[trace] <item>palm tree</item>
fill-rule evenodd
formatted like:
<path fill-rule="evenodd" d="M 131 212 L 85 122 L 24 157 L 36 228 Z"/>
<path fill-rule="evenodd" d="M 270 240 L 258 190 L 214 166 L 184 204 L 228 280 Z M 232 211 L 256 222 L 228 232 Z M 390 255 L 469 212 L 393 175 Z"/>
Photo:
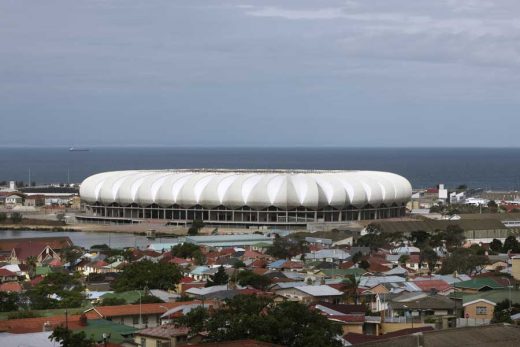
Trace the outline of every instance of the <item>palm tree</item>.
<path fill-rule="evenodd" d="M 358 303 L 358 293 L 359 279 L 361 278 L 356 278 L 356 276 L 354 275 L 348 275 L 341 283 L 345 285 L 343 290 L 344 294 L 343 299 L 348 302 L 353 301 L 355 305 L 356 304 Z"/>
<path fill-rule="evenodd" d="M 37 258 L 34 256 L 30 256 L 26 259 L 26 263 L 28 267 L 28 272 L 30 277 L 33 277 L 35 273 L 37 264 Z"/>

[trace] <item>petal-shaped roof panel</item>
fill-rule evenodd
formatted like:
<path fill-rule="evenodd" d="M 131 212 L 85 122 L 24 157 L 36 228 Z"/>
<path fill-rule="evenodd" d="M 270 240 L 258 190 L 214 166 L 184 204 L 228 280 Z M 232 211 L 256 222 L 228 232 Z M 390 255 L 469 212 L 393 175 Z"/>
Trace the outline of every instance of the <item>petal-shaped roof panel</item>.
<path fill-rule="evenodd" d="M 115 203 L 125 206 L 134 202 L 143 207 L 154 203 L 164 207 L 176 204 L 186 208 L 196 205 L 211 208 L 221 205 L 231 208 L 246 206 L 256 209 L 261 209 L 273 206 L 283 209 L 302 207 L 314 209 L 330 206 L 340 209 L 352 205 L 356 207 L 399 204 L 410 200 L 412 189 L 411 184 L 403 177 L 392 173 L 371 171 L 346 171 L 264 170 L 136 170 L 100 173 L 89 177 L 81 183 L 80 192 L 82 200 L 88 203 L 98 202 L 107 205 Z"/>

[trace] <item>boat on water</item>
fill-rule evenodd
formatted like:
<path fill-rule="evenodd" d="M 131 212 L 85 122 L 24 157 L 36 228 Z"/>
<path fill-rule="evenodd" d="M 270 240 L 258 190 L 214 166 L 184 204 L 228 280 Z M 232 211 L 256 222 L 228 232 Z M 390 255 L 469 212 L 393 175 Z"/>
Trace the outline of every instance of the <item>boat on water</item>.
<path fill-rule="evenodd" d="M 75 147 L 71 147 L 70 146 L 69 151 L 74 152 L 87 152 L 91 150 L 88 148 Z"/>

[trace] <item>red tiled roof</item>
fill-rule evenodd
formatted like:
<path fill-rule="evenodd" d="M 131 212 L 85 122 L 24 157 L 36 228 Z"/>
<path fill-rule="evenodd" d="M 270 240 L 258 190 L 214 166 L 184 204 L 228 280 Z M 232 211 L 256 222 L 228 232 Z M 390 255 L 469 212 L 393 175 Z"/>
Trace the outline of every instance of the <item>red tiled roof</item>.
<path fill-rule="evenodd" d="M 381 264 L 377 262 L 372 262 L 371 260 L 370 265 L 370 266 L 368 269 L 369 272 L 385 272 L 390 270 L 391 268 L 387 266 Z"/>
<path fill-rule="evenodd" d="M 30 283 L 33 287 L 34 286 L 41 282 L 42 280 L 43 282 L 44 277 L 40 275 L 39 275 L 35 277 L 30 281 Z"/>
<path fill-rule="evenodd" d="M 264 342 L 249 339 L 247 340 L 224 341 L 212 343 L 204 343 L 189 345 L 192 347 L 284 347 L 281 345 Z"/>
<path fill-rule="evenodd" d="M 348 262 L 344 262 L 339 265 L 339 268 L 342 269 L 349 269 L 354 266 L 354 262 L 350 261 L 346 261 Z"/>
<path fill-rule="evenodd" d="M 303 268 L 303 262 L 286 261 L 282 266 L 282 268 L 291 269 L 299 269 Z"/>
<path fill-rule="evenodd" d="M 43 325 L 48 322 L 52 328 L 56 327 L 60 325 L 65 325 L 65 315 L 60 316 L 44 317 L 30 318 L 20 319 L 0 320 L 0 331 L 18 334 L 28 333 L 35 332 L 41 332 L 43 329 Z M 80 315 L 69 315 L 67 318 L 67 323 L 69 328 L 74 330 L 81 328 L 79 321 Z"/>
<path fill-rule="evenodd" d="M 62 266 L 63 265 L 60 260 L 56 259 L 52 260 L 49 264 L 49 266 L 56 267 Z"/>
<path fill-rule="evenodd" d="M 169 263 L 176 264 L 184 264 L 189 263 L 191 262 L 186 259 L 177 257 L 172 257 L 169 261 Z"/>
<path fill-rule="evenodd" d="M 415 264 L 419 264 L 420 262 L 420 256 L 416 254 L 413 254 L 409 255 L 409 257 L 407 261 L 407 263 Z"/>
<path fill-rule="evenodd" d="M 225 255 L 231 255 L 235 253 L 235 252 L 234 248 L 224 248 L 226 249 L 222 249 L 218 254 L 222 256 Z"/>
<path fill-rule="evenodd" d="M 144 254 L 150 257 L 157 257 L 161 255 L 163 253 L 155 252 L 157 251 L 146 249 L 148 250 L 144 250 Z"/>
<path fill-rule="evenodd" d="M 32 238 L 28 238 L 6 239 L 0 240 L 0 249 L 4 250 L 8 249 L 10 250 L 14 248 L 18 245 L 22 244 L 41 243 L 48 244 L 52 249 L 57 250 L 68 247 L 72 246 L 73 244 L 69 237 L 59 236 L 57 237 L 50 237 Z"/>
<path fill-rule="evenodd" d="M 413 281 L 413 283 L 419 287 L 423 292 L 429 292 L 433 289 L 437 290 L 438 291 L 444 291 L 449 290 L 453 288 L 450 284 L 443 280 L 433 279 L 429 280 L 421 280 Z"/>
<path fill-rule="evenodd" d="M 17 244 L 14 248 L 16 253 L 16 257 L 21 260 L 25 260 L 30 257 L 32 256 L 36 257 L 46 248 L 48 244 L 44 242 L 31 242 L 29 243 L 24 242 Z"/>
<path fill-rule="evenodd" d="M 260 258 L 265 256 L 261 253 L 254 251 L 250 250 L 246 250 L 243 255 L 243 258 L 248 258 L 255 259 Z"/>
<path fill-rule="evenodd" d="M 264 259 L 257 259 L 252 263 L 251 263 L 250 267 L 257 268 L 265 268 L 267 265 L 267 261 Z"/>
<path fill-rule="evenodd" d="M 178 327 L 171 324 L 167 324 L 154 327 L 140 330 L 134 334 L 140 336 L 146 336 L 162 338 L 166 338 L 168 339 L 174 336 L 180 336 L 187 335 L 190 330 L 188 327 Z"/>
<path fill-rule="evenodd" d="M 22 288 L 20 284 L 17 282 L 8 282 L 0 284 L 0 292 L 11 292 L 20 293 L 22 292 Z"/>
<path fill-rule="evenodd" d="M 259 275 L 263 275 L 270 270 L 260 267 L 254 267 L 256 268 L 252 268 L 251 271 Z"/>
<path fill-rule="evenodd" d="M 91 319 L 95 317 L 98 318 L 102 318 L 133 315 L 144 314 L 161 314 L 166 311 L 165 307 L 169 309 L 180 306 L 190 304 L 201 303 L 197 300 L 193 300 L 195 301 L 181 302 L 155 303 L 138 305 L 140 304 L 131 305 L 105 306 L 100 306 L 94 307 L 86 311 L 87 318 Z"/>
<path fill-rule="evenodd" d="M 108 263 L 102 260 L 99 260 L 92 264 L 92 267 L 100 268 L 108 265 Z"/>
<path fill-rule="evenodd" d="M 194 279 L 190 277 L 186 276 L 182 278 L 181 277 L 180 283 L 190 283 L 194 281 Z"/>
<path fill-rule="evenodd" d="M 9 277 L 16 276 L 16 273 L 9 271 L 10 270 L 0 268 L 0 277 Z"/>

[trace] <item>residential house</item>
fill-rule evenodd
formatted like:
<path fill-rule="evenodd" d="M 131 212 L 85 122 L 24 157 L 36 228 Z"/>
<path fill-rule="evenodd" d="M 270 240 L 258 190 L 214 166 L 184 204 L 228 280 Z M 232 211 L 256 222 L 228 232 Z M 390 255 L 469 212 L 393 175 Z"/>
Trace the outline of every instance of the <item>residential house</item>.
<path fill-rule="evenodd" d="M 192 278 L 197 281 L 206 281 L 218 271 L 218 268 L 211 268 L 207 266 L 197 266 L 189 272 L 186 275 Z"/>
<path fill-rule="evenodd" d="M 176 347 L 182 345 L 187 341 L 189 330 L 187 327 L 179 327 L 173 324 L 160 325 L 160 326 L 143 329 L 134 333 L 134 342 L 140 347 Z"/>
<path fill-rule="evenodd" d="M 13 293 L 21 293 L 23 290 L 22 286 L 17 282 L 7 282 L 0 284 L 0 292 Z"/>
<path fill-rule="evenodd" d="M 28 259 L 34 257 L 37 263 L 41 264 L 46 261 L 50 262 L 50 261 L 54 259 L 61 260 L 59 253 L 53 249 L 51 247 L 48 243 L 44 242 L 20 242 L 11 249 L 10 254 L 8 258 L 9 263 L 14 264 L 26 264 Z"/>
<path fill-rule="evenodd" d="M 488 322 L 493 318 L 495 303 L 491 301 L 484 299 L 481 298 L 463 303 L 464 313 L 464 318 L 469 319 L 473 319 L 480 320 Z"/>
<path fill-rule="evenodd" d="M 320 261 L 335 262 L 339 262 L 347 260 L 351 258 L 351 255 L 347 252 L 341 249 L 323 249 L 315 252 L 307 253 L 305 255 L 305 261 Z"/>
<path fill-rule="evenodd" d="M 7 195 L 5 198 L 5 206 L 9 208 L 12 208 L 16 206 L 20 206 L 23 205 L 23 201 L 24 197 L 22 194 L 14 193 L 13 194 Z"/>
<path fill-rule="evenodd" d="M 456 283 L 454 285 L 456 291 L 470 294 L 474 294 L 479 292 L 491 290 L 504 288 L 504 286 L 498 283 L 494 280 L 486 277 L 480 278 L 474 278 L 470 280 Z"/>
<path fill-rule="evenodd" d="M 161 325 L 161 315 L 167 311 L 175 307 L 189 304 L 198 303 L 198 301 L 192 301 L 190 302 L 174 302 L 162 303 L 138 304 L 111 306 L 97 306 L 86 310 L 85 313 L 88 319 L 108 319 L 114 322 L 133 327 L 140 328 L 155 327 Z"/>
<path fill-rule="evenodd" d="M 293 301 L 299 301 L 305 303 L 311 303 L 320 301 L 337 303 L 341 301 L 341 297 L 345 294 L 338 290 L 327 285 L 303 285 L 301 286 L 295 286 L 287 288 L 282 288 L 275 291 L 275 294 L 286 298 Z"/>
<path fill-rule="evenodd" d="M 357 333 L 364 333 L 365 315 L 367 309 L 365 305 L 358 305 L 336 304 L 325 302 L 319 302 L 312 306 L 330 320 L 342 324 L 343 334 L 346 334 L 350 332 Z"/>
<path fill-rule="evenodd" d="M 0 283 L 15 281 L 19 280 L 17 274 L 13 272 L 3 268 L 0 268 Z"/>
<path fill-rule="evenodd" d="M 30 195 L 25 198 L 25 200 L 24 205 L 28 207 L 40 207 L 45 205 L 45 196 L 43 195 Z"/>
<path fill-rule="evenodd" d="M 404 316 L 409 315 L 413 316 L 415 321 L 423 322 L 426 317 L 439 317 L 443 316 L 454 315 L 460 306 L 454 301 L 445 296 L 439 295 L 427 295 L 418 299 L 404 300 L 397 298 L 388 301 L 388 311 L 391 316 Z"/>
<path fill-rule="evenodd" d="M 498 289 L 480 292 L 473 294 L 463 296 L 463 304 L 465 315 L 465 317 L 473 319 L 491 319 L 493 317 L 495 305 L 506 300 L 511 300 L 512 304 L 520 304 L 520 290 L 509 288 L 507 289 Z M 478 309 L 477 307 L 483 307 Z M 485 318 L 490 316 L 491 318 Z"/>
<path fill-rule="evenodd" d="M 422 292 L 431 293 L 437 293 L 441 295 L 449 295 L 454 291 L 454 287 L 443 280 L 439 279 L 428 279 L 426 280 L 420 279 L 418 280 L 413 280 L 413 284 L 419 288 Z"/>

